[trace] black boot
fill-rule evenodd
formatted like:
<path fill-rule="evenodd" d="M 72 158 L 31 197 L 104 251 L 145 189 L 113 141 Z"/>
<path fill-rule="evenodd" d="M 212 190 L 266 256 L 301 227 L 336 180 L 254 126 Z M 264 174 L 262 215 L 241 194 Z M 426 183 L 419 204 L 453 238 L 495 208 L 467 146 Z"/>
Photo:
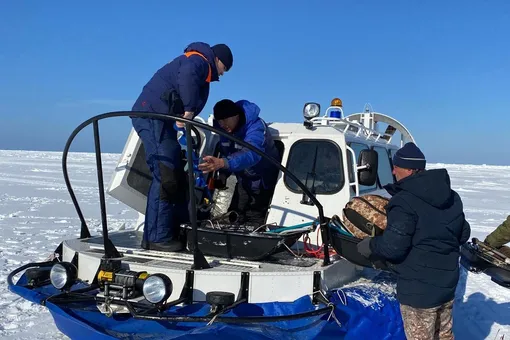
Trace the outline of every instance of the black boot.
<path fill-rule="evenodd" d="M 167 242 L 147 242 L 144 240 L 141 245 L 142 248 L 147 250 L 151 250 L 169 252 L 176 252 L 180 251 L 184 249 L 184 243 L 178 240 L 171 240 Z"/>

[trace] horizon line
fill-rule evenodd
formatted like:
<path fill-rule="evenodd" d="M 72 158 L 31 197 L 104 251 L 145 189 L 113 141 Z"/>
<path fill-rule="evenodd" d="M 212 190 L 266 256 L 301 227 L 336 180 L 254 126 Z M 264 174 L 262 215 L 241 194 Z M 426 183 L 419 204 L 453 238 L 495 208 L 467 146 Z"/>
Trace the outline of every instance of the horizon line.
<path fill-rule="evenodd" d="M 510 164 L 505 164 L 483 163 L 455 163 L 440 161 L 427 161 L 427 165 L 437 165 L 454 166 L 465 165 L 480 166 L 503 167 L 510 167 Z M 16 149 L 0 149 L 0 152 L 28 152 L 32 153 L 36 152 L 49 153 L 63 153 L 63 150 L 38 150 Z M 73 154 L 77 153 L 84 154 L 95 154 L 95 151 L 69 151 L 69 154 Z M 110 152 L 102 151 L 101 154 L 121 155 L 123 151 L 119 152 Z"/>

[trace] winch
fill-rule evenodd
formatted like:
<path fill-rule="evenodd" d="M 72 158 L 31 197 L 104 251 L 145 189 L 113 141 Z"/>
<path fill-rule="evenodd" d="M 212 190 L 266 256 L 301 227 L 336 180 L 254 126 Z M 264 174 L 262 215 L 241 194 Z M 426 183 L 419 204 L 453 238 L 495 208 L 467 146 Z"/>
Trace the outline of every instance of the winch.
<path fill-rule="evenodd" d="M 110 264 L 102 267 L 97 276 L 99 286 L 103 292 L 105 297 L 119 297 L 123 299 L 132 299 L 141 296 L 143 293 L 143 285 L 145 280 L 149 275 L 146 271 L 138 272 L 120 268 L 120 264 Z"/>

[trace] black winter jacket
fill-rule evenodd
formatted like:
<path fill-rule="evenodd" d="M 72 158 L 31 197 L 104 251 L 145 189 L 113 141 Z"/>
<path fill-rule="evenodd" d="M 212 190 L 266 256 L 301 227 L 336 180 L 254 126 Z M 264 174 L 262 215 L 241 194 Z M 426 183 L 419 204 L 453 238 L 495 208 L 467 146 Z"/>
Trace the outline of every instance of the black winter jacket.
<path fill-rule="evenodd" d="M 470 226 L 465 217 L 460 196 L 451 189 L 449 175 L 445 169 L 434 169 L 412 175 L 394 184 L 387 185 L 385 188 L 392 197 L 387 207 L 387 228 L 381 236 L 374 237 L 370 242 L 370 249 L 374 255 L 384 258 L 390 263 L 397 276 L 397 297 L 400 303 L 416 308 L 428 308 L 438 306 L 453 299 L 459 277 L 459 247 L 470 238 Z"/>

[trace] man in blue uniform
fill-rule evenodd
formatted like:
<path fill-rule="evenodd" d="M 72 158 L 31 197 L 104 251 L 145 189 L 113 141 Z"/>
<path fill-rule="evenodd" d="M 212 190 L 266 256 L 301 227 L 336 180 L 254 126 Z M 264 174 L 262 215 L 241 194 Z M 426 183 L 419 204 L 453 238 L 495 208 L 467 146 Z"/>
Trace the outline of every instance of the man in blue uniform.
<path fill-rule="evenodd" d="M 238 223 L 263 224 L 265 220 L 272 194 L 277 181 L 279 169 L 256 153 L 224 137 L 220 137 L 220 158 L 209 156 L 203 157 L 204 163 L 199 165 L 199 169 L 206 173 L 219 170 L 220 183 L 225 184 L 227 179 L 233 172 L 236 176 L 237 182 L 229 210 L 237 213 L 239 217 Z M 214 107 L 214 126 L 222 129 L 236 137 L 252 145 L 274 159 L 280 160 L 279 154 L 266 123 L 259 117 L 260 109 L 257 105 L 246 100 L 241 100 L 235 103 L 231 100 L 225 99 L 217 103 Z"/>
<path fill-rule="evenodd" d="M 177 131 L 174 127 L 174 122 L 155 119 L 132 117 L 132 124 L 143 143 L 147 163 L 153 177 L 147 200 L 142 248 L 165 251 L 177 251 L 183 248 L 183 244 L 177 239 L 178 225 L 187 218 L 187 179 L 181 163 L 181 148 L 177 140 Z M 133 106 L 132 111 L 154 112 L 184 117 L 192 119 L 202 111 L 208 99 L 210 83 L 215 81 L 232 67 L 233 57 L 230 48 L 222 43 L 211 47 L 207 43 L 195 42 L 185 48 L 184 53 L 165 65 L 156 72 L 146 85 Z M 185 124 L 177 123 L 176 128 L 182 128 Z"/>

